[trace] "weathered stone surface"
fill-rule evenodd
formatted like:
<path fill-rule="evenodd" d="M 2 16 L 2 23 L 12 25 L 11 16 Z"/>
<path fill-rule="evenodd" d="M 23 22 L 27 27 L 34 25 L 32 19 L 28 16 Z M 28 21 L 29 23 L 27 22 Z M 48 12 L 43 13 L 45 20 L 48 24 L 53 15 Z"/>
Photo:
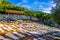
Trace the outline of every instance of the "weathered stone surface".
<path fill-rule="evenodd" d="M 6 40 L 8 39 L 10 40 L 10 39 L 14 39 L 15 40 L 17 39 L 17 40 L 20 40 L 21 39 L 21 40 L 28 40 L 29 39 L 29 40 L 35 40 L 36 39 L 36 40 L 55 40 L 56 38 L 59 39 L 59 32 L 60 32 L 60 29 L 55 28 L 44 25 L 37 22 L 33 22 L 33 21 L 22 21 L 22 20 L 18 20 L 18 21 L 9 21 L 9 22 L 8 21 L 0 21 L 0 34 L 1 36 L 0 37 L 2 37 L 2 38 L 0 38 L 0 39 L 3 39 L 3 40 L 6 39 Z M 59 32 L 56 31 L 59 31 Z M 6 38 L 8 38 L 6 39 Z"/>

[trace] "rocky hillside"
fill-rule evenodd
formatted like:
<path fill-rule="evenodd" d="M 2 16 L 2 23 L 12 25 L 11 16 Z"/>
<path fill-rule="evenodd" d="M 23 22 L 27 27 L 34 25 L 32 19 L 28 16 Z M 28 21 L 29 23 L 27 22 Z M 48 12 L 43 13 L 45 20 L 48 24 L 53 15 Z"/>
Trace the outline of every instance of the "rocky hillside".
<path fill-rule="evenodd" d="M 51 24 L 50 20 L 52 20 L 53 19 L 51 14 L 49 14 L 39 11 L 35 11 L 29 10 L 25 8 L 17 6 L 14 5 L 10 3 L 5 0 L 4 0 L 0 2 L 0 40 L 60 40 L 60 29 L 56 28 L 55 27 L 54 25 L 57 25 L 55 24 L 53 25 L 54 24 Z M 11 10 L 20 11 L 24 11 L 24 15 L 17 15 L 13 14 L 15 15 L 9 14 L 5 14 L 5 10 Z M 52 25 L 53 27 L 49 27 Z M 38 23 L 37 21 L 38 19 Z M 25 15 L 26 15 L 26 16 L 25 17 Z M 32 20 L 33 20 L 33 21 L 32 22 Z M 34 20 L 35 20 L 35 21 L 34 22 Z M 48 25 L 50 26 L 47 26 Z M 56 26 L 56 27 L 57 27 L 58 26 Z"/>
<path fill-rule="evenodd" d="M 37 22 L 30 21 L 26 20 L 28 21 L 24 20 L 26 21 L 20 20 L 16 21 L 0 21 L 0 40 L 60 40 L 60 29 L 56 28 L 43 25 Z"/>

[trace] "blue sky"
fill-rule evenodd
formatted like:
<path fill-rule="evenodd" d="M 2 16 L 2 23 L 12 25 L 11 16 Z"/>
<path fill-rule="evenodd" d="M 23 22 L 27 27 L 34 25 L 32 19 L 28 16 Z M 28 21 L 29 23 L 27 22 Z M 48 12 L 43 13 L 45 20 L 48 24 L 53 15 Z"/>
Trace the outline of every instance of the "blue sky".
<path fill-rule="evenodd" d="M 55 5 L 53 2 L 53 0 L 7 0 L 13 4 L 17 5 L 18 6 L 24 7 L 30 10 L 42 11 L 48 13 L 50 13 L 51 8 L 56 6 Z"/>

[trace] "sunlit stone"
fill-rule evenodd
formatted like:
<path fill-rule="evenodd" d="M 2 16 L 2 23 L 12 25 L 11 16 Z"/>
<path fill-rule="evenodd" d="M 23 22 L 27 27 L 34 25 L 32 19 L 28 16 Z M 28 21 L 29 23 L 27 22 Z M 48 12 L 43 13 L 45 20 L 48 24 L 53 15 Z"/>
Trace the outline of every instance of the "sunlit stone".
<path fill-rule="evenodd" d="M 13 34 L 4 34 L 7 36 L 15 40 L 19 39 L 17 38 L 19 37 L 17 37 Z"/>
<path fill-rule="evenodd" d="M 16 32 L 12 32 L 17 35 L 21 38 L 26 37 L 24 35 Z"/>

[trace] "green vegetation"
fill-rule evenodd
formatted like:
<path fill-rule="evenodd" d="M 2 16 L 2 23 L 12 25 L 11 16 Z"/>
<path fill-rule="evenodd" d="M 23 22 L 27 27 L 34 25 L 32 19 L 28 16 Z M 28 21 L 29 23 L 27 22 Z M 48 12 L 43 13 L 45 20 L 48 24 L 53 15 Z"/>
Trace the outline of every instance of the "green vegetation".
<path fill-rule="evenodd" d="M 54 20 L 60 24 L 60 8 L 56 9 L 54 13 L 53 12 Z"/>
<path fill-rule="evenodd" d="M 1 0 L 0 7 L 0 12 L 4 12 L 6 10 L 15 10 L 20 11 L 24 11 L 24 14 L 27 16 L 34 17 L 47 19 L 51 20 L 52 19 L 52 15 L 50 14 L 39 11 L 28 10 L 28 9 L 22 7 L 16 6 L 10 3 L 5 0 L 3 0 L 2 2 Z"/>

